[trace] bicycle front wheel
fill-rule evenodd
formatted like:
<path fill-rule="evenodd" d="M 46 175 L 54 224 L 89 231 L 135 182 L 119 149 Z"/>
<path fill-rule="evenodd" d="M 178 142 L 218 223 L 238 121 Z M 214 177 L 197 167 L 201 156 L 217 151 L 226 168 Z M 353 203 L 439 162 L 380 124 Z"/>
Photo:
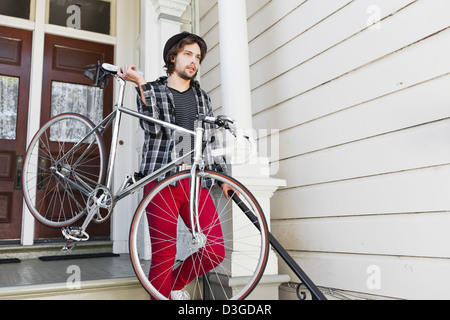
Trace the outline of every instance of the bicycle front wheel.
<path fill-rule="evenodd" d="M 201 229 L 200 236 L 193 240 L 189 219 L 182 215 L 183 207 L 189 200 L 189 172 L 180 172 L 155 185 L 147 194 L 138 206 L 131 225 L 129 243 L 132 264 L 141 284 L 153 298 L 162 300 L 169 299 L 171 290 L 180 290 L 183 286 L 193 300 L 240 300 L 248 296 L 258 283 L 263 273 L 268 257 L 268 233 L 267 224 L 262 211 L 254 196 L 240 183 L 232 178 L 216 172 L 206 171 L 198 173 L 201 182 L 213 180 L 220 183 L 226 183 L 235 189 L 239 194 L 227 199 L 215 182 L 212 187 L 199 189 L 199 217 Z M 172 231 L 161 230 L 169 225 L 173 225 Z M 212 209 L 207 200 L 210 196 L 213 202 Z"/>
<path fill-rule="evenodd" d="M 30 211 L 37 220 L 48 227 L 60 228 L 73 224 L 85 214 L 89 195 L 104 179 L 106 164 L 106 151 L 102 137 L 97 131 L 93 131 L 95 125 L 83 115 L 68 113 L 56 116 L 49 120 L 36 134 L 30 144 L 25 158 L 22 178 L 24 199 Z"/>

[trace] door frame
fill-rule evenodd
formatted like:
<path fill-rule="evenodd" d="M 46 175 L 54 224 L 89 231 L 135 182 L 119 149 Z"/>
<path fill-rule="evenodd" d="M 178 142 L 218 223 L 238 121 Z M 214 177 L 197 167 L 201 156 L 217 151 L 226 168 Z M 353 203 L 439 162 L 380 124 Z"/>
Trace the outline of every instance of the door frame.
<path fill-rule="evenodd" d="M 4 177 L 0 183 L 9 196 L 8 210 L 11 214 L 9 222 L 2 223 L 1 227 L 3 236 L 7 233 L 6 238 L 0 241 L 7 242 L 11 241 L 15 242 L 19 240 L 21 236 L 22 213 L 23 209 L 22 196 L 22 192 L 15 187 L 16 171 L 20 170 L 17 157 L 25 155 L 27 144 L 27 130 L 26 121 L 29 117 L 29 99 L 30 77 L 32 46 L 32 33 L 27 30 L 2 26 L 2 33 L 7 39 L 12 38 L 21 40 L 15 47 L 15 55 L 16 61 L 5 61 L 2 65 L 2 70 L 1 74 L 8 76 L 19 78 L 19 86 L 17 110 L 16 129 L 16 136 L 15 140 L 2 140 L 3 149 L 5 153 L 11 155 L 10 161 L 11 165 L 9 169 L 10 178 Z"/>
<path fill-rule="evenodd" d="M 59 82 L 88 86 L 93 84 L 92 80 L 84 76 L 83 72 L 85 66 L 95 64 L 99 61 L 102 63 L 113 63 L 114 59 L 114 46 L 98 43 L 93 41 L 76 39 L 49 34 L 45 34 L 45 52 L 43 70 L 41 103 L 40 118 L 40 126 L 44 126 L 51 117 L 52 85 L 54 81 Z M 53 241 L 61 239 L 61 230 L 50 228 L 39 223 L 37 223 L 34 230 L 35 234 L 34 239 L 41 242 Z M 100 91 L 104 98 L 102 119 L 112 112 L 113 100 L 113 82 L 110 78 L 108 84 Z M 101 224 L 90 224 L 87 231 L 91 237 L 110 238 L 110 225 L 106 222 Z M 106 150 L 109 151 L 111 135 L 111 129 L 104 132 L 103 137 L 106 146 Z"/>
<path fill-rule="evenodd" d="M 33 31 L 32 58 L 30 85 L 27 142 L 27 146 L 40 127 L 40 119 L 44 52 L 44 40 L 45 34 L 49 34 L 107 44 L 115 46 L 115 64 L 133 64 L 142 70 L 147 72 L 149 78 L 155 79 L 160 70 L 154 72 L 146 69 L 147 59 L 141 60 L 144 54 L 151 54 L 144 44 L 144 37 L 148 37 L 147 33 L 142 31 L 143 25 L 140 18 L 145 10 L 155 10 L 148 0 L 116 0 L 116 9 L 114 14 L 116 21 L 115 36 L 111 36 L 46 24 L 45 21 L 47 0 L 34 0 L 35 4 L 33 12 L 33 19 L 28 20 L 5 16 L 1 16 L 0 25 Z M 132 217 L 133 212 L 128 209 L 137 207 L 141 197 L 137 193 L 131 197 L 123 200 L 116 207 L 128 212 L 112 217 L 111 222 L 112 226 L 111 237 L 114 243 L 114 250 L 118 253 L 128 252 L 128 222 Z M 129 130 L 122 132 L 121 137 L 126 143 L 121 146 L 122 154 L 127 157 L 127 163 L 134 167 L 138 165 L 140 158 L 140 152 L 142 145 L 141 129 L 130 120 Z M 34 244 L 34 236 L 35 220 L 24 202 L 22 216 L 22 232 L 21 245 L 30 246 Z M 135 90 L 131 90 L 131 85 L 125 93 L 125 101 L 127 105 L 134 106 L 136 99 Z M 127 166 L 117 166 L 115 175 L 122 177 L 124 172 L 131 172 L 134 168 L 127 168 Z M 152 21 L 150 29 L 155 30 L 159 28 L 157 21 Z M 128 122 L 128 116 L 123 121 Z"/>
<path fill-rule="evenodd" d="M 46 0 L 36 0 L 35 17 L 35 22 L 16 18 L 2 16 L 1 24 L 5 26 L 33 31 L 32 50 L 32 58 L 31 67 L 28 122 L 27 125 L 28 130 L 27 135 L 27 145 L 31 142 L 35 133 L 39 130 L 41 122 L 41 103 L 43 84 L 42 84 L 44 64 L 45 34 L 57 35 L 65 37 L 113 45 L 117 47 L 117 37 L 94 33 L 81 30 L 69 29 L 62 27 L 45 24 L 46 8 Z M 25 246 L 30 246 L 34 244 L 36 222 L 33 216 L 28 209 L 28 208 L 23 200 L 22 223 L 21 244 Z M 122 0 L 118 1 L 120 4 Z"/>

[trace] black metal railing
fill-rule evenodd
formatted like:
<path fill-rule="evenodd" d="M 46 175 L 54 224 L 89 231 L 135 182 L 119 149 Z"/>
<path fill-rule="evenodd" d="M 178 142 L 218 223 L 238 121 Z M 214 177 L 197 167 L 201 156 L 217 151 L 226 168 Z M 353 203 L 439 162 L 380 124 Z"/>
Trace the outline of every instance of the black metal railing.
<path fill-rule="evenodd" d="M 304 285 L 310 292 L 313 300 L 327 300 L 323 294 L 297 263 L 282 246 L 269 231 L 268 235 L 270 243 L 275 250 L 286 263 L 289 267 L 301 281 L 301 284 Z M 239 198 L 233 191 L 229 191 L 228 193 L 233 200 L 252 222 L 260 231 L 260 227 L 257 219 L 249 209 Z M 301 285 L 297 286 L 297 295 L 299 299 L 304 300 L 305 296 L 300 294 Z"/>

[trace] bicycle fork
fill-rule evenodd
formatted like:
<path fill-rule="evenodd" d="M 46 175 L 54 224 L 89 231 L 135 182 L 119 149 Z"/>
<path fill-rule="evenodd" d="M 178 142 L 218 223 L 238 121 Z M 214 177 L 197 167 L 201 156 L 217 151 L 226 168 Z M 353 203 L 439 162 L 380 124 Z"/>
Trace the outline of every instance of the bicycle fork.
<path fill-rule="evenodd" d="M 190 246 L 194 249 L 199 249 L 203 247 L 206 243 L 206 237 L 202 231 L 200 226 L 199 219 L 199 214 L 198 210 L 199 204 L 199 198 L 200 178 L 197 173 L 197 169 L 203 171 L 205 166 L 204 161 L 202 157 L 202 148 L 203 136 L 204 130 L 201 124 L 198 124 L 195 130 L 194 159 L 190 174 L 189 195 L 189 210 L 192 239 Z"/>

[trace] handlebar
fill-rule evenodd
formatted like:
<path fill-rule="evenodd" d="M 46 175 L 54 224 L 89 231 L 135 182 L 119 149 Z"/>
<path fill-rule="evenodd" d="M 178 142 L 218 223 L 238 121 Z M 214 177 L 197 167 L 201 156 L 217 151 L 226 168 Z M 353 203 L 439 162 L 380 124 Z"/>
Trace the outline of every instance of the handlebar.
<path fill-rule="evenodd" d="M 256 156 L 256 142 L 252 136 L 244 132 L 244 131 L 239 125 L 237 121 L 230 117 L 222 115 L 215 117 L 205 117 L 203 120 L 204 123 L 214 124 L 219 128 L 224 128 L 228 130 L 236 139 L 236 148 L 239 144 L 239 139 L 243 138 L 247 140 L 249 144 L 249 154 L 244 157 L 252 158 Z M 233 146 L 231 149 L 227 148 L 223 150 L 225 153 L 229 153 L 226 150 L 233 152 Z M 239 150 L 242 151 L 242 149 Z"/>
<path fill-rule="evenodd" d="M 220 115 L 216 117 L 206 117 L 202 120 L 207 123 L 214 124 L 218 127 L 227 129 L 232 134 L 236 137 L 237 134 L 240 128 L 237 122 L 237 121 L 230 117 L 222 115 Z M 243 137 L 250 141 L 251 138 L 252 137 L 242 132 Z"/>
<path fill-rule="evenodd" d="M 234 125 L 236 121 L 230 117 L 225 116 L 221 115 L 222 116 L 212 117 L 208 117 L 208 116 L 203 119 L 203 121 L 210 124 L 214 124 L 218 126 L 218 127 L 222 127 L 226 129 L 229 129 L 231 124 L 232 127 Z"/>

